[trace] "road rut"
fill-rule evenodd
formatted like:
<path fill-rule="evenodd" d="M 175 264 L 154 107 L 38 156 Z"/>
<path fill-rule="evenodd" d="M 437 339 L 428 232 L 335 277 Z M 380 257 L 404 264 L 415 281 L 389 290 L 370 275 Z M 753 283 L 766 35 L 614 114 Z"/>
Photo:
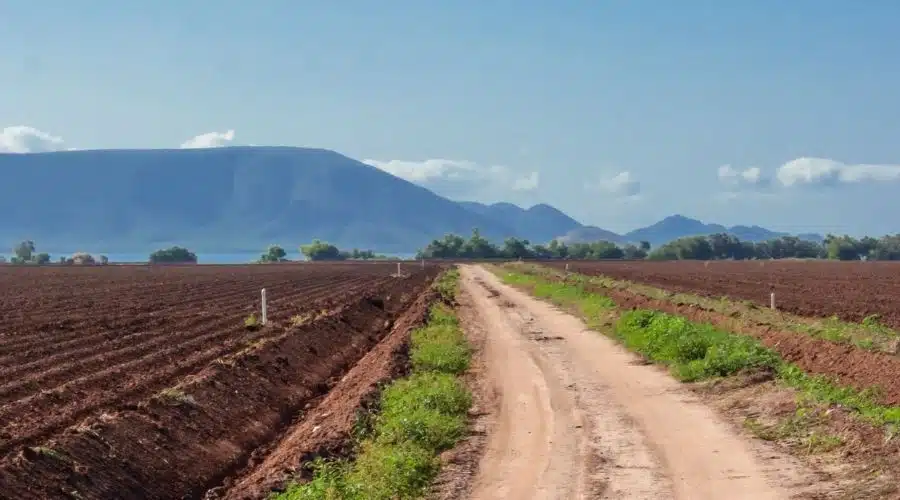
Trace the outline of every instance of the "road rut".
<path fill-rule="evenodd" d="M 470 499 L 556 499 L 595 498 L 614 499 L 789 499 L 811 483 L 810 473 L 790 457 L 761 448 L 742 437 L 696 397 L 664 371 L 644 363 L 610 339 L 588 329 L 581 320 L 501 283 L 497 277 L 479 266 L 461 266 L 462 290 L 469 296 L 470 312 L 486 332 L 484 348 L 487 374 L 496 387 L 499 401 L 470 493 Z"/>

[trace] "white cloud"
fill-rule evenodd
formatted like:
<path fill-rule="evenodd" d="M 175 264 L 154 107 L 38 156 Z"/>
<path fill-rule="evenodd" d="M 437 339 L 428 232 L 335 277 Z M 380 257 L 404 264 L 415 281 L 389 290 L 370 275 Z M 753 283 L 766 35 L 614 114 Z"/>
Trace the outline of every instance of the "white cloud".
<path fill-rule="evenodd" d="M 732 188 L 761 188 L 770 185 L 770 179 L 764 175 L 759 167 L 753 167 L 742 170 L 733 169 L 730 165 L 725 165 L 718 168 L 718 177 L 720 182 Z"/>
<path fill-rule="evenodd" d="M 0 133 L 0 152 L 5 153 L 34 153 L 66 150 L 63 139 L 49 134 L 40 130 L 27 126 L 13 126 L 4 128 Z"/>
<path fill-rule="evenodd" d="M 235 137 L 235 130 L 229 130 L 225 132 L 210 132 L 196 136 L 181 144 L 180 149 L 186 149 L 215 148 L 231 145 Z"/>
<path fill-rule="evenodd" d="M 366 159 L 362 161 L 393 175 L 423 186 L 447 197 L 467 197 L 467 199 L 476 199 L 481 196 L 490 199 L 509 191 L 533 191 L 538 188 L 540 182 L 539 173 L 534 171 L 523 175 L 505 166 L 499 165 L 481 165 L 471 161 L 443 159 L 431 159 L 420 161 L 391 160 L 387 161 Z"/>
<path fill-rule="evenodd" d="M 785 187 L 800 185 L 831 185 L 842 183 L 887 182 L 900 180 L 900 165 L 854 164 L 846 164 L 830 159 L 803 157 L 787 162 L 778 169 L 777 178 Z"/>
<path fill-rule="evenodd" d="M 512 189 L 515 191 L 531 191 L 536 189 L 539 185 L 540 180 L 539 176 L 539 172 L 534 171 L 525 177 L 518 178 L 513 182 Z"/>
<path fill-rule="evenodd" d="M 641 185 L 633 176 L 629 171 L 623 171 L 610 178 L 606 178 L 586 185 L 588 189 L 599 191 L 621 198 L 636 198 L 640 195 Z"/>

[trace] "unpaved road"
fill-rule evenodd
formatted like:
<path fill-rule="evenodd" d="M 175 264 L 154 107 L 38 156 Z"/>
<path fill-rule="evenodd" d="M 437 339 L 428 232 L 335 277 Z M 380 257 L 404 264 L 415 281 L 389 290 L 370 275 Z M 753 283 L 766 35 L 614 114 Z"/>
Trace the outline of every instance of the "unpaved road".
<path fill-rule="evenodd" d="M 789 457 L 766 450 L 744 438 L 664 371 L 644 364 L 613 341 L 587 329 L 581 320 L 501 283 L 493 274 L 477 266 L 461 266 L 462 286 L 470 310 L 463 313 L 477 316 L 485 335 L 484 353 L 487 371 L 500 397 L 470 495 L 471 499 L 677 499 L 756 500 L 789 498 L 812 486 L 811 475 Z"/>

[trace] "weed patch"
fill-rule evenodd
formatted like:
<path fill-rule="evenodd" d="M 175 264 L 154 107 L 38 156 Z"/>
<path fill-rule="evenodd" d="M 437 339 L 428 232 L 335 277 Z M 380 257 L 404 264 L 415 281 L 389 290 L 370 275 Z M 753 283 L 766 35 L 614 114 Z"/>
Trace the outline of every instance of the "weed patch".
<path fill-rule="evenodd" d="M 440 275 L 434 282 L 433 287 L 440 295 L 442 299 L 445 303 L 452 303 L 455 299 L 458 288 L 459 276 L 459 271 L 457 268 L 453 267 Z"/>
<path fill-rule="evenodd" d="M 453 310 L 445 304 L 453 303 L 458 285 L 458 271 L 452 269 L 434 283 L 445 302 L 436 304 L 430 309 L 428 325 L 412 333 L 410 352 L 413 372 L 409 377 L 395 381 L 382 390 L 379 403 L 380 413 L 372 417 L 371 431 L 365 432 L 355 461 L 344 460 L 330 461 L 318 460 L 309 465 L 313 472 L 313 478 L 309 483 L 291 485 L 286 491 L 274 497 L 283 500 L 379 500 L 412 499 L 422 497 L 440 468 L 439 454 L 454 445 L 466 433 L 467 413 L 472 403 L 471 395 L 459 376 L 469 367 L 471 352 Z"/>
<path fill-rule="evenodd" d="M 623 314 L 616 326 L 616 335 L 626 347 L 645 356 L 652 361 L 670 366 L 674 376 L 685 383 L 715 377 L 724 377 L 746 370 L 775 369 L 779 363 L 779 357 L 751 338 L 727 333 L 716 329 L 710 325 L 693 323 L 682 317 L 649 310 L 635 310 Z"/>
<path fill-rule="evenodd" d="M 251 313 L 244 321 L 244 327 L 248 330 L 253 331 L 258 330 L 261 326 L 261 322 L 255 313 Z"/>

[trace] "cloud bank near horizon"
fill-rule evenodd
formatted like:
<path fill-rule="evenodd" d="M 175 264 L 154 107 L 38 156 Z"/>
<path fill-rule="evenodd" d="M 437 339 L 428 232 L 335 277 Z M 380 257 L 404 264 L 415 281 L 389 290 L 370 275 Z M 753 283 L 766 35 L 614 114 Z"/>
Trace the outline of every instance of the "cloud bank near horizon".
<path fill-rule="evenodd" d="M 900 180 L 900 164 L 850 164 L 826 158 L 808 157 L 801 157 L 782 164 L 776 169 L 773 176 L 769 176 L 758 167 L 753 167 L 741 170 L 736 169 L 729 165 L 720 166 L 717 172 L 720 183 L 733 191 L 761 191 L 773 186 L 786 189 L 791 188 L 838 186 L 852 184 L 893 182 Z"/>

